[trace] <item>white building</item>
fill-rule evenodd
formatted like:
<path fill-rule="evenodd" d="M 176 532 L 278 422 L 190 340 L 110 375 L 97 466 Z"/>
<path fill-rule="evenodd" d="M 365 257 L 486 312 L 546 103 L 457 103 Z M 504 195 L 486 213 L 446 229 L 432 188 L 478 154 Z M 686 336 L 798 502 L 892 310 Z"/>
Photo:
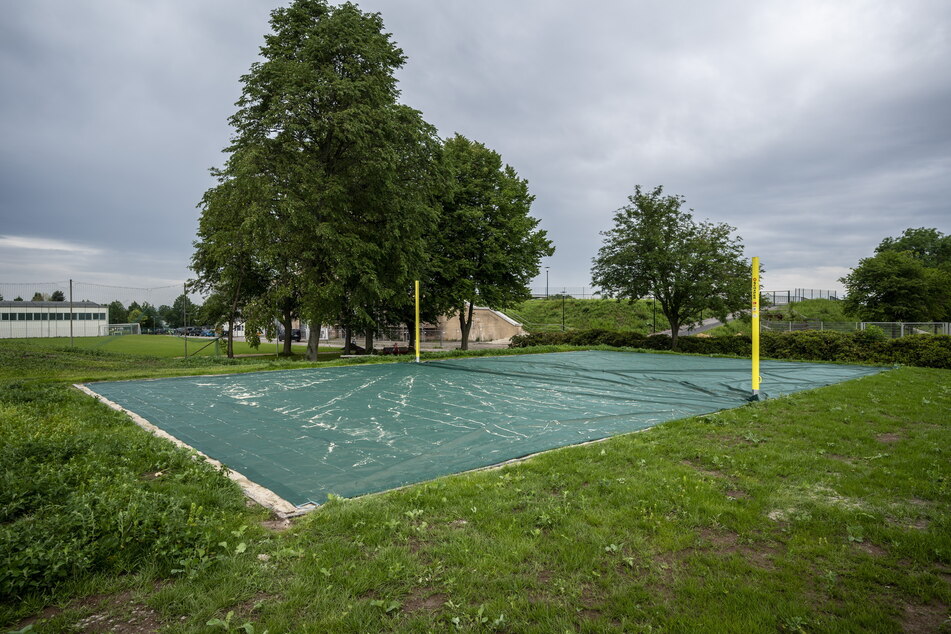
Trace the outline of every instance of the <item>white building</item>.
<path fill-rule="evenodd" d="M 98 336 L 105 333 L 108 322 L 108 310 L 106 306 L 90 302 L 73 302 L 71 310 L 69 301 L 0 301 L 0 338 L 55 337 L 67 337 L 71 336 L 70 319 L 72 310 L 72 336 Z"/>

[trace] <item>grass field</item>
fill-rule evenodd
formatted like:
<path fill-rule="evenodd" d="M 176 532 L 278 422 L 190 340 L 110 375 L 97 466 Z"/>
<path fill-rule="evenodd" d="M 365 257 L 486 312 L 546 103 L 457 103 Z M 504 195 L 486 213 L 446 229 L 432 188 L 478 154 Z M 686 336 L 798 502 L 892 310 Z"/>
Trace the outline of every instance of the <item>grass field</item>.
<path fill-rule="evenodd" d="M 336 500 L 289 524 L 247 505 L 235 485 L 207 465 L 143 432 L 127 419 L 67 387 L 76 380 L 293 367 L 294 361 L 155 358 L 90 351 L 41 350 L 0 342 L 0 626 L 39 632 L 94 631 L 383 631 L 629 632 L 634 631 L 948 631 L 951 590 L 951 371 L 908 368 L 698 418 L 685 419 L 604 442 L 558 450 L 506 467 L 450 477 L 356 500 Z"/>
<path fill-rule="evenodd" d="M 164 358 L 183 357 L 186 351 L 186 343 L 184 338 L 170 335 L 122 335 L 124 336 L 74 337 L 74 348 L 82 350 L 94 350 L 122 354 L 132 354 Z M 205 357 L 224 356 L 225 352 L 226 342 L 222 341 L 217 351 L 212 339 L 189 337 L 187 344 L 188 356 L 200 356 Z M 28 344 L 33 347 L 45 349 L 61 349 L 70 347 L 69 338 L 33 338 L 6 340 L 10 342 Z M 261 354 L 266 355 L 276 355 L 277 351 L 274 344 L 263 343 L 256 349 L 242 341 L 234 341 L 233 346 L 235 355 Z M 323 348 L 318 352 L 328 355 L 339 354 L 339 349 Z M 294 344 L 295 352 L 304 353 L 304 347 Z"/>

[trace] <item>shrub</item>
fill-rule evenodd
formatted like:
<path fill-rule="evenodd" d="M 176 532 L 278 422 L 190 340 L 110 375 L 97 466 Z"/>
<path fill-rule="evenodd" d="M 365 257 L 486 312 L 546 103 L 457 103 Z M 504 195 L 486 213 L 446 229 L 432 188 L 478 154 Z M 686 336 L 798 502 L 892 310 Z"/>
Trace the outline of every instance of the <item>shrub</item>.
<path fill-rule="evenodd" d="M 894 363 L 924 367 L 951 369 L 951 335 L 915 335 L 889 340 L 884 337 L 884 333 L 870 329 L 850 333 L 823 331 L 765 332 L 761 334 L 761 355 L 768 358 L 860 363 Z M 512 348 L 546 345 L 559 345 L 628 347 L 652 350 L 671 350 L 671 338 L 667 335 L 644 335 L 637 333 L 594 329 L 580 331 L 537 333 L 513 337 L 510 344 Z M 710 337 L 680 336 L 679 351 L 686 353 L 750 356 L 752 344 L 750 336 L 724 336 Z"/>

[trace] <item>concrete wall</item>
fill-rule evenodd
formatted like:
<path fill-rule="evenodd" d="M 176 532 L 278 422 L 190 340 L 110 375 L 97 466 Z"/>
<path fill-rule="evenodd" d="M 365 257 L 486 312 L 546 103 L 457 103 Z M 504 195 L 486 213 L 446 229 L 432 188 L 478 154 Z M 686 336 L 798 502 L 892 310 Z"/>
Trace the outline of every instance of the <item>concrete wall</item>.
<path fill-rule="evenodd" d="M 487 308 L 475 307 L 473 311 L 473 320 L 469 336 L 469 342 L 482 341 L 492 341 L 509 338 L 515 335 L 525 334 L 521 324 L 501 313 Z M 451 315 L 439 317 L 438 325 L 443 331 L 443 338 L 447 340 L 461 340 L 462 336 L 457 312 Z"/>

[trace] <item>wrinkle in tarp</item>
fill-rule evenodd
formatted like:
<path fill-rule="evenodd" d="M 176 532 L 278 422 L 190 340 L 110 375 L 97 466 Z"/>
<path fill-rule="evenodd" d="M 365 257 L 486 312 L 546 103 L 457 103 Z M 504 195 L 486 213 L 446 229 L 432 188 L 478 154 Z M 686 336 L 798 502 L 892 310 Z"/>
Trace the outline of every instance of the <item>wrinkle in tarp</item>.
<path fill-rule="evenodd" d="M 94 383 L 91 390 L 137 414 L 168 433 L 296 505 L 325 502 L 329 494 L 353 497 L 494 464 L 546 450 L 640 430 L 665 421 L 741 406 L 750 395 L 750 362 L 739 359 L 602 351 L 573 352 L 305 369 L 242 374 Z M 788 394 L 880 372 L 880 367 L 765 361 L 760 365 L 764 391 L 772 395 Z"/>

